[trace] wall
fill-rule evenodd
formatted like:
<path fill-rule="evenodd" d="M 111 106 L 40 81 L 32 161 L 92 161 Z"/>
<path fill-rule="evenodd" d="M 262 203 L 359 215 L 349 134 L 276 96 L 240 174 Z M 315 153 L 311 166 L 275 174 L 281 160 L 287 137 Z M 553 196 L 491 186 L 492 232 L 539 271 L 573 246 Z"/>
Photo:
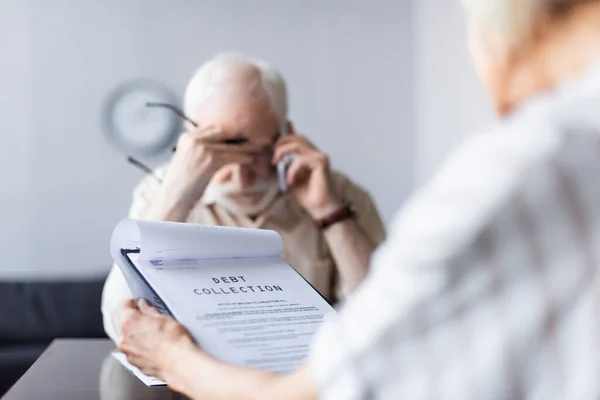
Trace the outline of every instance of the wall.
<path fill-rule="evenodd" d="M 311 0 L 177 0 L 0 0 L 0 169 L 4 174 L 0 192 L 0 250 L 3 254 L 0 277 L 54 277 L 96 274 L 106 271 L 110 262 L 108 242 L 113 225 L 126 214 L 132 188 L 142 176 L 106 143 L 100 128 L 100 110 L 105 96 L 117 84 L 129 78 L 146 77 L 161 80 L 181 94 L 190 75 L 200 62 L 220 50 L 238 50 L 265 58 L 281 68 L 290 83 L 292 117 L 297 127 L 331 155 L 335 167 L 350 175 L 373 193 L 386 221 L 411 189 L 413 177 L 412 33 L 410 0 Z"/>
<path fill-rule="evenodd" d="M 414 28 L 415 130 L 416 149 L 415 170 L 415 180 L 417 185 L 421 184 L 431 177 L 451 151 L 464 137 L 477 131 L 493 120 L 493 114 L 488 100 L 478 82 L 467 53 L 465 17 L 459 0 L 414 0 Z"/>

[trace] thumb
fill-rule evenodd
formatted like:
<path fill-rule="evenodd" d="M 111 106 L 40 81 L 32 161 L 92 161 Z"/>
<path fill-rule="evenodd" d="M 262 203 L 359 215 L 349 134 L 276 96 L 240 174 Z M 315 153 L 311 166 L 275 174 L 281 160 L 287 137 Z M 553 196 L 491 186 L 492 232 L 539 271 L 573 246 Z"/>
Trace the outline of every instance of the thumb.
<path fill-rule="evenodd" d="M 152 307 L 146 299 L 142 298 L 138 301 L 138 306 L 140 311 L 145 315 L 152 316 L 160 316 L 160 314 L 156 308 Z"/>

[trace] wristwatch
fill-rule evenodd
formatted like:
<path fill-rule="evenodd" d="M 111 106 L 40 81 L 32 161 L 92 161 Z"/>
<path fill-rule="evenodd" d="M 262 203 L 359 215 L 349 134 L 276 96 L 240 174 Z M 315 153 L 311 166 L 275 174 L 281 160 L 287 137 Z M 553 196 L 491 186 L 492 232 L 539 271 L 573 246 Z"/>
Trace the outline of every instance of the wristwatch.
<path fill-rule="evenodd" d="M 323 218 L 314 221 L 315 226 L 321 231 L 325 230 L 335 224 L 356 217 L 356 212 L 353 206 L 350 202 L 346 201 L 344 205 L 330 214 Z"/>

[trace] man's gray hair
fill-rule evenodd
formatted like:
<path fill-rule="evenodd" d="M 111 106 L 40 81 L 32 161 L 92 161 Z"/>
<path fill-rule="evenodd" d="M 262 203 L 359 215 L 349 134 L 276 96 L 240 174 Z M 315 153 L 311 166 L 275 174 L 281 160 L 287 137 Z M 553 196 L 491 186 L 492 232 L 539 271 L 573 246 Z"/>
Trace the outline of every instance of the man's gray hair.
<path fill-rule="evenodd" d="M 244 56 L 245 55 L 234 53 L 223 53 L 214 57 L 202 65 L 196 72 L 187 86 L 184 98 L 184 107 L 185 113 L 193 119 L 198 107 L 213 94 L 219 91 L 220 87 L 223 83 L 221 71 L 225 70 L 232 66 L 248 67 L 257 71 L 260 76 L 262 88 L 272 104 L 272 110 L 280 125 L 282 125 L 287 122 L 288 107 L 286 84 L 280 72 L 271 65 L 265 61 Z"/>
<path fill-rule="evenodd" d="M 484 29 L 489 28 L 496 30 L 506 39 L 513 43 L 528 39 L 537 16 L 542 12 L 558 7 L 566 7 L 580 3 L 586 0 L 462 0 L 468 14 L 478 25 Z"/>

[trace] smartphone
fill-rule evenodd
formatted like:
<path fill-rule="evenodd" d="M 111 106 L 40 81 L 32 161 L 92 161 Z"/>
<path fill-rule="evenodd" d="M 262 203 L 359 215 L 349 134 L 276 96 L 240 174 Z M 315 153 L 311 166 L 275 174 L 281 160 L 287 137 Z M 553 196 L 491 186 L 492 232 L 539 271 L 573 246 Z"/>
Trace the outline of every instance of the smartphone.
<path fill-rule="evenodd" d="M 278 163 L 276 167 L 277 171 L 277 175 L 279 190 L 283 193 L 288 192 L 287 177 L 287 170 L 294 160 L 295 156 L 294 153 L 286 156 Z M 281 136 L 289 134 L 288 129 L 288 121 L 286 120 L 282 127 L 281 132 Z"/>

